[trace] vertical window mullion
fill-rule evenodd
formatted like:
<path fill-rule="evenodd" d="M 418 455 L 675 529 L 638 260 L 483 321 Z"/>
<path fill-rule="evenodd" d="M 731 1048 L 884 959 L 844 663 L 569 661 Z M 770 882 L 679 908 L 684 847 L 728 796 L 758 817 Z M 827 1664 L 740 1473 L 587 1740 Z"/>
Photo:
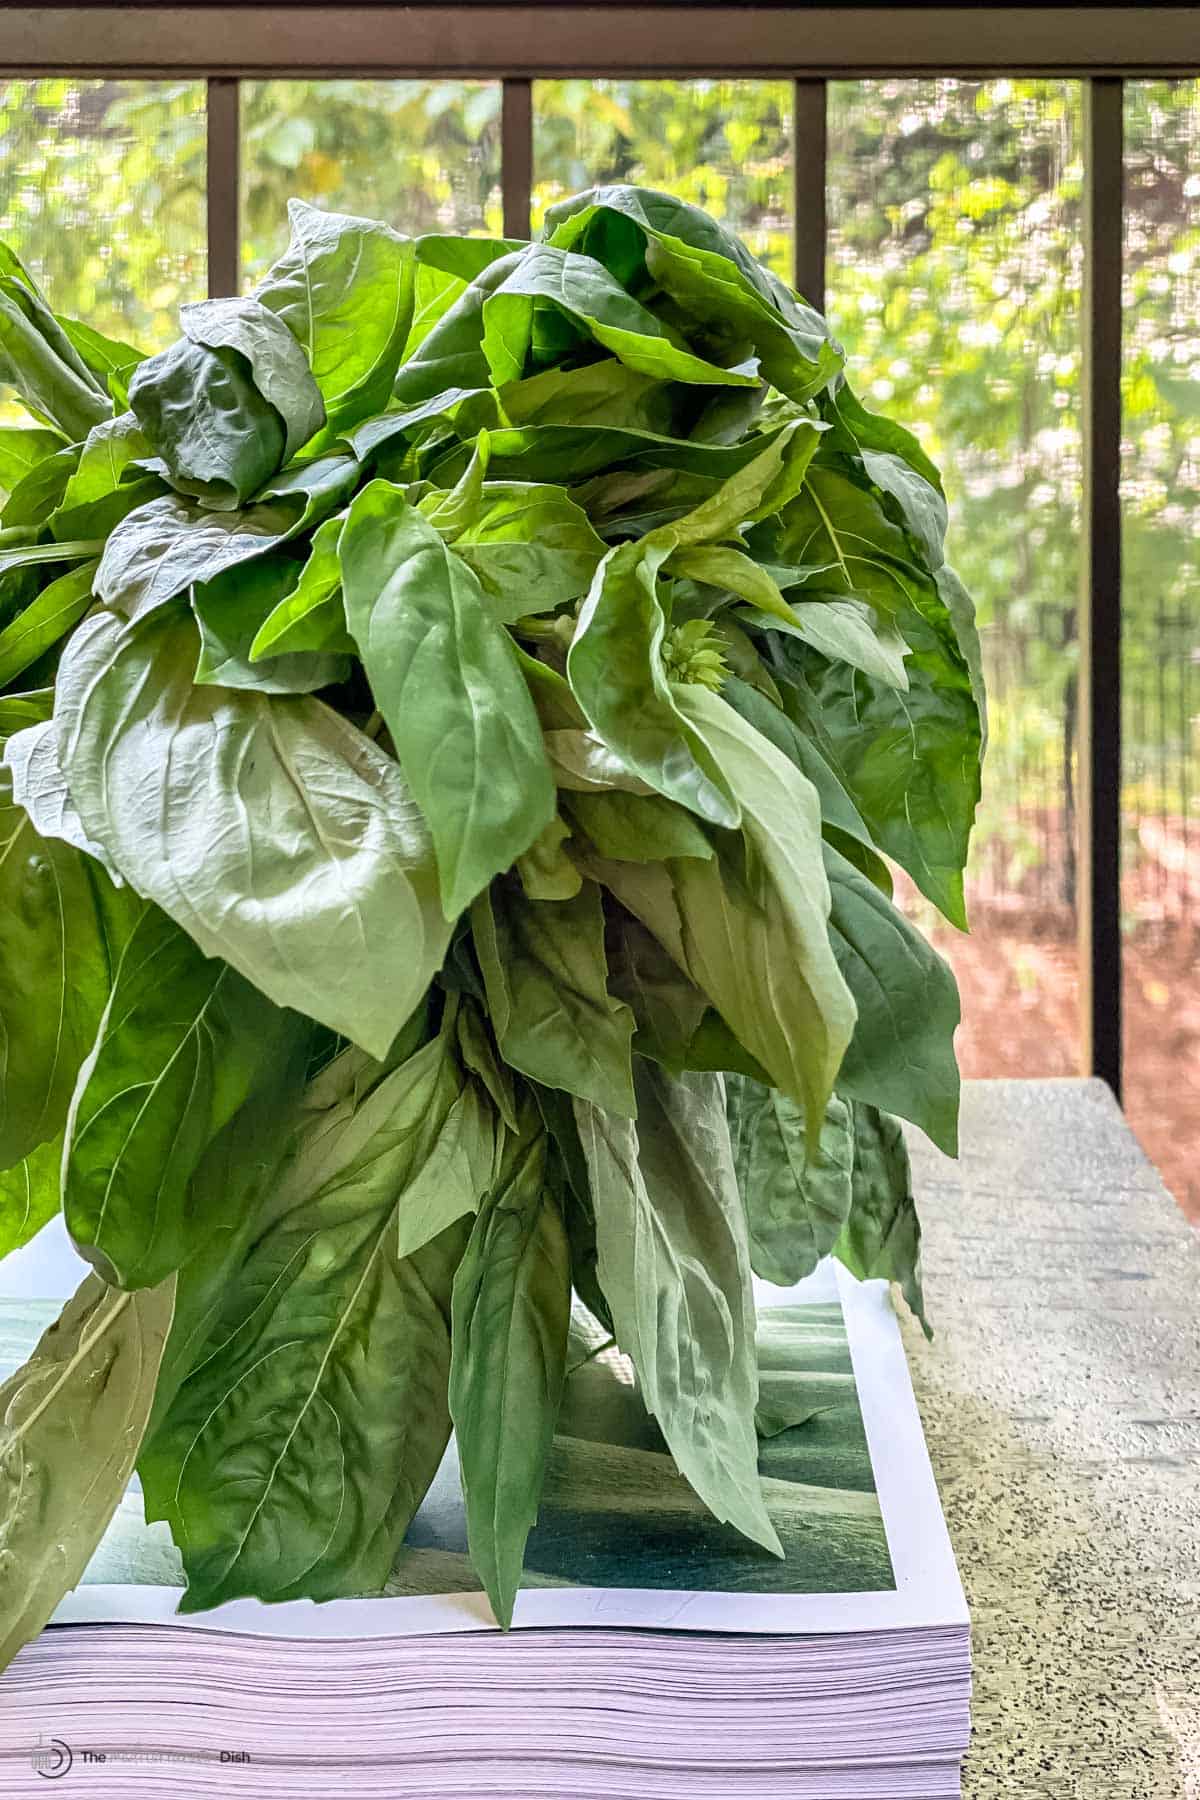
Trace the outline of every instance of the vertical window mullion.
<path fill-rule="evenodd" d="M 1079 924 L 1081 1024 L 1084 1069 L 1107 1080 L 1118 1100 L 1121 1096 L 1122 1024 L 1122 962 L 1120 924 L 1121 689 L 1121 526 L 1120 495 L 1123 197 L 1123 98 L 1120 78 L 1093 78 L 1084 84 L 1084 252 L 1082 408 L 1083 462 L 1081 587 L 1079 599 L 1079 794 Z"/>
<path fill-rule="evenodd" d="M 503 210 L 503 233 L 507 238 L 527 239 L 531 232 L 531 203 L 533 172 L 532 81 L 524 78 L 505 78 L 502 88 L 501 166 Z"/>
<path fill-rule="evenodd" d="M 826 190 L 827 147 L 827 82 L 822 79 L 796 79 L 793 84 L 793 130 L 792 134 L 794 235 L 793 272 L 796 290 L 817 310 L 824 312 L 827 235 Z"/>
<path fill-rule="evenodd" d="M 211 297 L 235 295 L 240 287 L 239 247 L 240 157 L 239 84 L 236 79 L 212 78 L 207 81 L 207 236 L 208 292 Z"/>

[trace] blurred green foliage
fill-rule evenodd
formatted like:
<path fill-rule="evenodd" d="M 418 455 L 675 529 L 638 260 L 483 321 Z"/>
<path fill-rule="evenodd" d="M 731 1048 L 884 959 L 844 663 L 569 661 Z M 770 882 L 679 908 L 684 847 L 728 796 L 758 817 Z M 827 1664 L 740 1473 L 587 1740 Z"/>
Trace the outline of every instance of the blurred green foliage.
<path fill-rule="evenodd" d="M 909 79 L 831 84 L 829 307 L 867 400 L 914 425 L 946 474 L 952 509 L 951 553 L 979 603 L 994 700 L 994 735 L 979 849 L 1005 843 L 1007 875 L 1046 855 L 1030 820 L 1069 801 L 1075 718 L 1075 598 L 1078 579 L 1081 220 L 1080 84 L 1067 81 Z M 1127 83 L 1126 610 L 1125 643 L 1128 800 L 1132 811 L 1185 815 L 1200 790 L 1200 325 L 1200 83 Z M 174 337 L 176 307 L 205 290 L 203 84 L 45 80 L 0 83 L 0 234 L 29 259 L 60 308 L 150 348 Z M 243 84 L 243 262 L 251 283 L 285 241 L 288 196 L 385 218 L 407 232 L 500 230 L 500 87 L 496 82 L 254 81 Z M 774 81 L 561 81 L 535 84 L 535 222 L 554 199 L 596 181 L 629 180 L 670 190 L 730 221 L 759 255 L 785 276 L 791 265 L 791 83 Z M 1069 893 L 1070 861 L 1052 879 Z"/>

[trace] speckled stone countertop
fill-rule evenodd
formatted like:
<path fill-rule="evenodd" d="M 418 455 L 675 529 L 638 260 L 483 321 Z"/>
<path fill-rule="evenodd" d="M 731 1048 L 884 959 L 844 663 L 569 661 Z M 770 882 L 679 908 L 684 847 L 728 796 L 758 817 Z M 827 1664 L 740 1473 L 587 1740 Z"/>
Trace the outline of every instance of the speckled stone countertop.
<path fill-rule="evenodd" d="M 931 1345 L 907 1321 L 905 1339 L 929 1446 L 973 1618 L 974 1736 L 963 1787 L 967 1800 L 1052 1796 L 1054 1800 L 1197 1800 L 1200 1795 L 1200 1246 L 1100 1081 L 969 1082 L 964 1095 L 961 1161 L 952 1163 L 913 1133 L 914 1182 L 924 1225 L 925 1289 L 936 1338 Z"/>

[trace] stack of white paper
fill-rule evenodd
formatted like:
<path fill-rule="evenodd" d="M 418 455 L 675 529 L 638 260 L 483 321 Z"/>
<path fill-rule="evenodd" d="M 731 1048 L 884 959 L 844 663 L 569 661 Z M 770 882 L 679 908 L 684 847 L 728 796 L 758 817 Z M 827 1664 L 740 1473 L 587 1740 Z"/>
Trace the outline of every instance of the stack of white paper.
<path fill-rule="evenodd" d="M 470 1567 L 453 1447 L 410 1532 L 385 1597 L 272 1606 L 237 1600 L 204 1615 L 176 1615 L 181 1566 L 164 1527 L 145 1527 L 136 1487 L 52 1629 L 20 1653 L 0 1682 L 0 1796 L 43 1796 L 54 1779 L 99 1800 L 240 1795 L 285 1800 L 316 1796 L 542 1800 L 953 1800 L 970 1723 L 967 1616 L 886 1288 L 857 1285 L 826 1268 L 796 1290 L 760 1293 L 761 1467 L 768 1507 L 788 1555 L 781 1563 L 714 1522 L 675 1472 L 619 1358 L 609 1353 L 571 1376 L 512 1633 L 498 1633 Z M 0 1303 L 0 1366 L 11 1367 L 56 1308 L 29 1301 Z"/>

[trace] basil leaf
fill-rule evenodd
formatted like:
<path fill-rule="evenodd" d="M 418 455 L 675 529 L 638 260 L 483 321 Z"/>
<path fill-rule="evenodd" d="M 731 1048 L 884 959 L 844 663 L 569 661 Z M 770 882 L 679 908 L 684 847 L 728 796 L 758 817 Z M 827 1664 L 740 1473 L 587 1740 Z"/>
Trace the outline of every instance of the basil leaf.
<path fill-rule="evenodd" d="M 95 1043 L 80 1072 L 68 1119 L 63 1170 L 63 1199 L 66 1222 L 77 1249 L 109 1284 L 129 1288 L 150 1287 L 179 1267 L 209 1221 L 191 1211 L 189 1184 L 203 1152 L 248 1096 L 263 1066 L 276 1056 L 290 1020 L 227 965 L 203 955 L 184 931 L 154 906 L 144 905 L 123 951 Z"/>
<path fill-rule="evenodd" d="M 482 349 L 494 386 L 520 378 L 533 342 L 535 301 L 550 303 L 574 326 L 587 334 L 632 370 L 660 379 L 696 383 L 754 387 L 756 378 L 709 362 L 688 349 L 680 336 L 635 300 L 596 259 L 542 243 L 529 246 L 481 303 Z"/>
<path fill-rule="evenodd" d="M 127 406 L 128 381 L 134 369 L 148 354 L 119 340 L 109 338 L 85 322 L 55 314 L 55 319 L 76 355 L 103 390 L 110 394 L 118 407 Z"/>
<path fill-rule="evenodd" d="M 606 792 L 568 794 L 564 801 L 567 812 L 603 858 L 649 862 L 684 857 L 712 858 L 713 850 L 709 841 L 690 813 L 659 795 L 639 795 L 614 789 Z"/>
<path fill-rule="evenodd" d="M 79 1581 L 125 1491 L 151 1407 L 158 1368 L 171 1319 L 174 1281 L 137 1294 L 118 1293 L 90 1275 L 53 1325 L 43 1335 L 29 1361 L 0 1387 L 0 1529 L 9 1552 L 0 1571 L 0 1666 L 45 1626 L 63 1595 Z"/>
<path fill-rule="evenodd" d="M 692 1074 L 674 1079 L 640 1058 L 636 1070 L 638 1123 L 616 1117 L 585 1101 L 575 1100 L 575 1116 L 589 1172 L 595 1214 L 599 1282 L 612 1313 L 617 1342 L 632 1359 L 646 1406 L 657 1420 L 677 1465 L 712 1513 L 776 1555 L 783 1555 L 759 1488 L 754 1417 L 757 1395 L 753 1300 L 744 1216 L 734 1177 L 720 1076 Z"/>
<path fill-rule="evenodd" d="M 101 845 L 87 835 L 69 793 L 61 765 L 55 729 L 50 718 L 10 735 L 5 745 L 3 762 L 11 777 L 12 801 L 26 812 L 35 832 L 43 839 L 59 839 L 99 862 L 113 882 L 120 886 L 124 879 Z"/>
<path fill-rule="evenodd" d="M 99 564 L 93 559 L 82 563 L 49 583 L 22 613 L 0 632 L 0 686 L 7 686 L 71 630 L 91 607 L 94 581 Z"/>
<path fill-rule="evenodd" d="M 56 715 L 64 768 L 85 829 L 105 847 L 139 893 L 154 900 L 190 934 L 206 954 L 221 956 L 278 1004 L 308 1014 L 381 1057 L 424 993 L 445 952 L 450 932 L 439 911 L 431 845 L 397 765 L 352 725 L 316 700 L 192 686 L 197 647 L 195 627 L 173 610 L 160 610 L 128 626 L 110 615 L 95 618 L 76 634 L 60 666 Z"/>
<path fill-rule="evenodd" d="M 64 448 L 64 440 L 58 432 L 39 427 L 17 426 L 0 426 L 0 488 L 10 493 L 23 478 L 48 457 Z"/>
<path fill-rule="evenodd" d="M 0 695 L 0 746 L 4 746 L 14 734 L 32 725 L 45 722 L 51 717 L 53 709 L 53 689 L 43 688 L 16 694 Z"/>
<path fill-rule="evenodd" d="M 588 1099 L 616 1114 L 632 1116 L 634 1109 L 630 1045 L 634 1023 L 627 1007 L 609 996 L 604 945 L 604 921 L 599 890 L 588 882 L 574 898 L 557 901 L 527 901 L 516 882 L 498 881 L 472 906 L 471 919 L 474 942 L 485 984 L 490 1015 L 504 1061 L 535 1081 Z"/>
<path fill-rule="evenodd" d="M 20 400 L 34 417 L 61 432 L 69 442 L 83 440 L 92 426 L 111 413 L 111 402 L 74 368 L 65 362 L 8 291 L 0 292 L 0 380 L 14 388 Z"/>
<path fill-rule="evenodd" d="M 376 480 L 355 498 L 339 541 L 347 621 L 405 772 L 429 825 L 436 853 L 445 916 L 453 920 L 493 876 L 527 850 L 555 813 L 555 792 L 536 714 L 508 636 L 490 615 L 478 581 L 398 489 Z"/>
<path fill-rule="evenodd" d="M 135 618 L 180 595 L 193 583 L 209 581 L 228 568 L 276 548 L 342 506 L 358 479 L 358 467 L 350 457 L 330 455 L 282 473 L 264 490 L 257 503 L 235 513 L 212 512 L 176 495 L 164 496 L 136 509 L 114 528 L 105 546 L 95 584 L 98 597 L 129 618 Z"/>
<path fill-rule="evenodd" d="M 24 809 L 12 800 L 12 770 L 0 767 L 0 1168 L 8 1168 L 62 1131 L 78 1068 L 90 1047 L 109 992 L 109 962 L 105 935 L 85 857 L 68 844 L 39 837 Z"/>
<path fill-rule="evenodd" d="M 54 452 L 36 464 L 19 480 L 6 500 L 1 517 L 6 531 L 23 526 L 40 526 L 50 517 L 61 502 L 67 484 L 81 457 L 82 445 L 76 444 Z"/>
<path fill-rule="evenodd" d="M 720 765 L 679 707 L 678 692 L 671 689 L 661 657 L 666 622 L 656 591 L 656 578 L 667 548 L 627 544 L 610 551 L 598 571 L 583 608 L 567 660 L 568 682 L 595 732 L 618 758 L 652 788 L 716 825 L 735 826 L 741 812 Z"/>
<path fill-rule="evenodd" d="M 184 338 L 138 365 L 130 381 L 129 400 L 140 427 L 161 461 L 162 471 L 173 489 L 216 511 L 231 511 L 241 506 L 284 462 L 286 434 L 280 415 L 258 390 L 246 360 L 231 348 L 211 349 Z"/>
<path fill-rule="evenodd" d="M 776 667 L 797 712 L 870 829 L 877 846 L 905 868 L 921 890 L 952 923 L 966 929 L 963 871 L 980 785 L 981 728 L 968 673 L 947 639 L 948 623 L 935 598 L 928 601 L 931 619 L 914 610 L 903 615 L 902 629 L 912 651 L 906 664 L 910 686 L 905 694 L 841 663 L 830 662 L 787 641 Z"/>
<path fill-rule="evenodd" d="M 290 564 L 293 584 L 259 625 L 248 652 L 251 661 L 301 652 L 318 652 L 336 655 L 354 652 L 354 643 L 346 629 L 341 593 L 341 568 L 337 549 L 346 513 L 339 513 L 321 523 L 313 534 L 308 558 L 298 572 L 295 563 Z"/>
<path fill-rule="evenodd" d="M 881 1279 L 898 1281 L 909 1308 L 920 1321 L 927 1339 L 933 1336 L 924 1308 L 920 1251 L 921 1231 L 912 1194 L 910 1161 L 901 1129 L 897 1120 L 871 1106 L 856 1103 L 852 1106 L 854 1139 L 851 1211 L 833 1252 L 859 1280 Z"/>
<path fill-rule="evenodd" d="M 78 462 L 66 484 L 61 500 L 46 522 L 56 539 L 105 537 L 128 513 L 162 492 L 161 484 L 152 474 L 136 479 L 123 479 L 130 466 L 151 455 L 151 447 L 132 411 L 98 423 L 88 434 Z"/>
<path fill-rule="evenodd" d="M 734 1073 L 725 1076 L 727 1110 L 735 1170 L 748 1222 L 751 1266 L 759 1277 L 786 1287 L 806 1277 L 833 1248 L 849 1215 L 854 1142 L 849 1105 L 835 1094 L 828 1103 L 816 1152 L 809 1154 L 804 1113 L 788 1097 L 745 1076 Z"/>
<path fill-rule="evenodd" d="M 63 1149 L 62 1138 L 53 1138 L 32 1150 L 13 1166 L 0 1172 L 0 1256 L 4 1256 L 31 1240 L 59 1210 L 61 1203 L 60 1172 Z"/>
<path fill-rule="evenodd" d="M 472 568 L 489 600 L 494 616 L 504 623 L 553 610 L 585 593 L 606 550 L 582 509 L 560 488 L 545 484 L 512 482 L 486 482 L 477 518 L 453 539 L 453 550 Z M 442 521 L 432 520 L 440 531 Z"/>
<path fill-rule="evenodd" d="M 743 623 L 758 629 L 779 631 L 793 635 L 830 660 L 840 661 L 886 685 L 906 692 L 910 686 L 905 663 L 910 648 L 891 618 L 877 622 L 873 607 L 852 597 L 840 598 L 826 597 L 800 601 L 788 608 L 793 618 L 786 620 L 738 611 L 737 616 Z"/>
<path fill-rule="evenodd" d="M 623 280 L 636 279 L 640 265 L 686 319 L 696 322 L 726 355 L 745 354 L 751 347 L 760 355 L 764 375 L 774 386 L 797 402 L 824 390 L 838 374 L 843 358 L 818 313 L 798 300 L 734 236 L 697 207 L 659 192 L 628 186 L 598 187 L 549 208 L 542 230 L 555 245 L 576 245 L 601 257 Z"/>
<path fill-rule="evenodd" d="M 289 461 L 324 425 L 325 413 L 322 398 L 303 351 L 285 323 L 258 299 L 247 296 L 211 299 L 183 306 L 179 317 L 186 338 L 212 351 L 231 350 L 240 354 L 248 365 L 256 388 L 284 422 L 285 438 L 283 461 Z"/>
<path fill-rule="evenodd" d="M 298 566 L 286 557 L 267 555 L 228 570 L 191 590 L 191 608 L 200 631 L 201 647 L 194 678 L 198 684 L 247 689 L 274 694 L 306 694 L 346 679 L 351 669 L 348 657 L 307 651 L 277 654 L 262 662 L 252 660 L 251 651 L 262 626 L 294 588 Z"/>
<path fill-rule="evenodd" d="M 718 863 L 679 862 L 672 865 L 686 937 L 684 965 L 750 1053 L 768 1070 L 779 1087 L 804 1104 L 814 1138 L 854 1026 L 854 1003 L 833 957 L 828 938 L 829 889 L 820 860 L 820 808 L 814 788 L 791 764 L 717 696 L 696 686 L 676 689 L 676 698 L 725 771 L 743 810 L 745 836 L 754 853 L 748 879 L 751 906 L 742 901 Z M 785 992 L 778 982 L 780 969 L 789 971 Z"/>
<path fill-rule="evenodd" d="M 526 1539 L 534 1522 L 563 1387 L 571 1306 L 570 1254 L 563 1222 L 546 1177 L 547 1139 L 535 1116 L 510 1148 L 497 1185 L 483 1202 L 454 1280 L 452 1303 L 452 1357 L 448 1400 L 456 1433 L 471 1555 L 501 1626 L 509 1627 L 521 1576 Z"/>
<path fill-rule="evenodd" d="M 256 292 L 257 301 L 281 319 L 300 345 L 324 403 L 326 426 L 316 441 L 322 447 L 385 405 L 408 334 L 413 308 L 413 243 L 382 223 L 316 208 L 294 198 L 287 204 L 292 237 L 286 252 L 272 265 Z"/>
<path fill-rule="evenodd" d="M 527 852 L 517 860 L 515 867 L 525 893 L 529 899 L 539 901 L 558 901 L 571 899 L 578 894 L 582 885 L 582 877 L 564 847 L 571 835 L 569 827 L 557 814 Z"/>
<path fill-rule="evenodd" d="M 919 1125 L 945 1153 L 956 1156 L 960 1080 L 952 1040 L 960 1019 L 959 997 L 952 971 L 932 947 L 877 888 L 827 842 L 823 855 L 832 898 L 830 933 L 834 954 L 857 1007 L 857 1022 L 837 1080 L 842 1094 L 880 1106 Z"/>
<path fill-rule="evenodd" d="M 817 791 L 823 828 L 839 833 L 839 848 L 843 839 L 850 839 L 867 854 L 875 856 L 873 842 L 865 824 L 834 770 L 813 741 L 777 706 L 742 680 L 730 678 L 722 686 L 722 698 L 749 724 L 795 764 Z"/>
<path fill-rule="evenodd" d="M 437 1218 L 425 1217 L 437 1234 L 401 1253 L 411 1186 L 434 1147 L 462 1084 L 445 1039 L 439 1036 L 381 1082 L 357 1105 L 353 1094 L 298 1121 L 284 1165 L 260 1199 L 255 1230 L 240 1266 L 229 1273 L 208 1342 L 140 1461 L 149 1517 L 167 1517 L 188 1569 L 187 1611 L 247 1593 L 263 1599 L 326 1598 L 381 1588 L 409 1522 L 439 1464 L 449 1435 L 450 1295 L 468 1233 L 462 1215 L 480 1196 L 436 1183 Z M 218 1471 L 236 1464 L 243 1473 L 235 1485 L 219 1479 Z"/>

